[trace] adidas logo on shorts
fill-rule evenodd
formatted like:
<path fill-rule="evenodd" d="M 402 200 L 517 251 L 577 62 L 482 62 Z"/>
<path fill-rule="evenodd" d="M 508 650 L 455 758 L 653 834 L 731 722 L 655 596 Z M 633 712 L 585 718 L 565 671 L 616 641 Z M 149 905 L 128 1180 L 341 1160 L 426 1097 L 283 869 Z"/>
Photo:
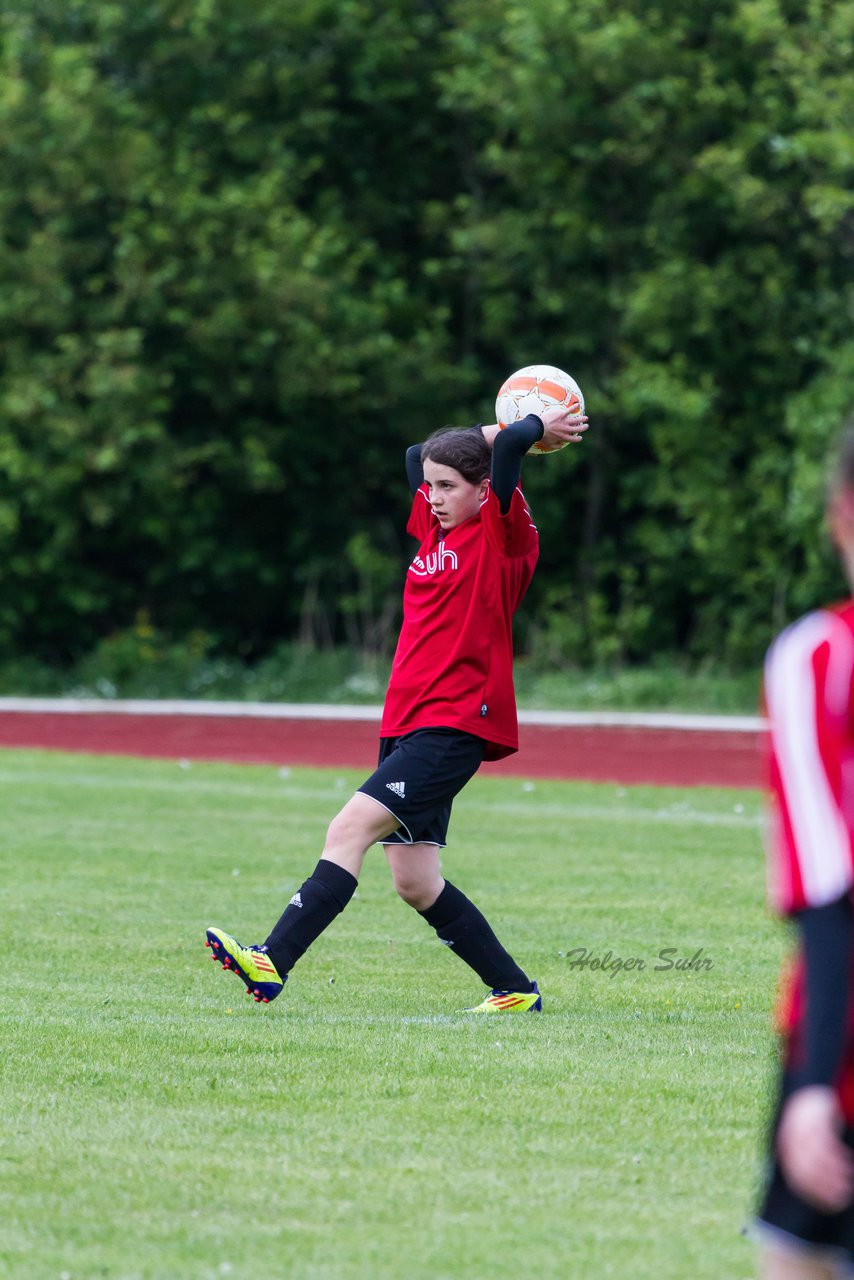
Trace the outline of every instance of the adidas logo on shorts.
<path fill-rule="evenodd" d="M 401 798 L 405 798 L 405 782 L 391 782 L 386 784 L 386 787 Z"/>

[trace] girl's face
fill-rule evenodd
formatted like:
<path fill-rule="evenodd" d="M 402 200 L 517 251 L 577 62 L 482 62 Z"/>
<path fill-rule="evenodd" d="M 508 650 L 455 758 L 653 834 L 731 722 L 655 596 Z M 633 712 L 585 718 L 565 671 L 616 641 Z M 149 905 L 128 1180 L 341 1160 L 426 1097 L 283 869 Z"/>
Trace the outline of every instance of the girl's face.
<path fill-rule="evenodd" d="M 450 466 L 438 463 L 428 458 L 423 463 L 424 478 L 428 486 L 428 495 L 432 510 L 444 532 L 449 531 L 477 514 L 486 494 L 487 480 L 474 484 L 465 479 L 460 472 Z"/>

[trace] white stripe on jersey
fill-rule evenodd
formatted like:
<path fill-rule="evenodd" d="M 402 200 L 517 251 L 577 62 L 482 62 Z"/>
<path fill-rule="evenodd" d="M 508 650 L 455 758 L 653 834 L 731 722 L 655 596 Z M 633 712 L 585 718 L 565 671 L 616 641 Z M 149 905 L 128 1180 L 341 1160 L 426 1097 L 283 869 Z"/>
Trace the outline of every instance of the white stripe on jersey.
<path fill-rule="evenodd" d="M 852 886 L 851 839 L 843 813 L 831 787 L 820 752 L 818 725 L 821 718 L 847 717 L 854 660 L 854 641 L 848 627 L 832 613 L 820 611 L 809 615 L 783 632 L 770 650 L 766 661 L 765 686 L 773 749 L 781 776 L 783 796 L 795 844 L 789 855 L 797 858 L 807 904 L 819 907 L 837 899 Z M 823 706 L 818 707 L 812 659 L 822 642 L 829 642 L 829 655 Z"/>

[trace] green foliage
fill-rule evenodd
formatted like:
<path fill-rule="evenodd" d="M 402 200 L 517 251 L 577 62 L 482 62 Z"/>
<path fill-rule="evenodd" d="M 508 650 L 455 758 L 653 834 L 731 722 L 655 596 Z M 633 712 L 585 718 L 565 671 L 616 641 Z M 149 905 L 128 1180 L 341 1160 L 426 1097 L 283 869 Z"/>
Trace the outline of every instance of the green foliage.
<path fill-rule="evenodd" d="M 585 388 L 594 429 L 583 448 L 528 465 L 525 482 L 543 537 L 543 559 L 526 611 L 566 661 L 640 661 L 665 652 L 753 664 L 774 627 L 839 584 L 820 530 L 820 475 L 827 446 L 851 406 L 854 194 L 854 0 L 583 1 L 549 0 L 346 0 L 144 0 L 131 6 L 111 0 L 8 0 L 0 9 L 0 630 L 0 654 L 32 653 L 65 664 L 131 626 L 141 608 L 168 635 L 208 634 L 232 653 L 256 659 L 284 640 L 327 644 L 339 639 L 387 651 L 406 554 L 402 449 L 444 421 L 490 420 L 494 390 L 510 368 L 538 359 L 568 366 Z"/>
<path fill-rule="evenodd" d="M 380 157 L 367 155 L 360 168 L 337 127 L 350 102 L 334 105 L 343 65 L 358 79 L 357 54 L 376 62 L 375 46 L 360 39 L 369 14 L 361 7 L 261 5 L 252 15 L 218 4 L 66 5 L 6 9 L 2 58 L 0 219 L 7 234 L 1 270 L 11 284 L 0 303 L 3 432 L 0 485 L 0 644 L 33 646 L 60 658 L 81 649 L 141 606 L 179 632 L 200 625 L 254 649 L 293 629 L 300 612 L 299 581 L 334 566 L 347 527 L 375 525 L 390 457 L 398 464 L 406 434 L 382 420 L 408 411 L 421 431 L 429 422 L 414 409 L 428 367 L 435 394 L 459 380 L 452 370 L 435 380 L 447 343 L 435 318 L 414 305 L 381 244 L 381 227 L 357 228 L 351 216 L 360 198 L 324 186 L 336 173 L 373 189 Z M 405 146 L 399 117 L 414 89 L 400 80 L 403 106 L 364 99 L 364 137 L 380 149 L 383 137 Z M 388 58 L 400 68 L 413 49 L 399 46 L 390 31 Z M 327 37 L 313 64 L 319 22 Z"/>
<path fill-rule="evenodd" d="M 820 503 L 795 527 L 787 516 L 798 471 L 823 456 L 853 398 L 848 337 L 852 299 L 852 177 L 854 173 L 854 5 L 825 3 L 621 4 L 590 0 L 574 5 L 571 23 L 560 0 L 468 1 L 466 30 L 456 33 L 457 61 L 445 79 L 448 102 L 492 124 L 479 153 L 484 198 L 471 203 L 457 242 L 468 246 L 478 278 L 485 332 L 505 350 L 504 305 L 512 296 L 525 316 L 526 355 L 547 351 L 579 373 L 597 433 L 590 438 L 586 500 L 554 526 L 545 521 L 546 554 L 556 569 L 554 547 L 578 546 L 584 648 L 596 650 L 600 597 L 628 658 L 676 647 L 696 656 L 725 652 L 731 660 L 753 660 L 781 616 L 814 600 L 827 583 L 827 561 L 815 555 Z M 822 383 L 833 384 L 823 399 L 834 407 L 805 436 L 787 429 L 793 400 L 808 419 Z"/>

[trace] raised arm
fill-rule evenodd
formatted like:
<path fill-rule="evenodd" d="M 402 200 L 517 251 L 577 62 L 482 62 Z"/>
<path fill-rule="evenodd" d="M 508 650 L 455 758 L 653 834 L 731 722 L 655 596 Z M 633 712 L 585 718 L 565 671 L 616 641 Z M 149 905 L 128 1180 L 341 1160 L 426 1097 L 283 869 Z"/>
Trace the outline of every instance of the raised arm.
<path fill-rule="evenodd" d="M 421 443 L 408 447 L 406 454 L 405 462 L 407 479 L 411 492 L 414 495 L 420 487 L 424 480 L 423 468 L 421 460 Z"/>
<path fill-rule="evenodd" d="M 588 425 L 586 416 L 571 413 L 566 409 L 556 406 L 544 411 L 541 417 L 532 414 L 502 430 L 495 424 L 481 428 L 484 437 L 493 449 L 491 484 L 504 515 L 509 511 L 512 495 L 520 479 L 522 459 L 532 445 L 541 440 L 551 446 L 580 441 Z"/>
<path fill-rule="evenodd" d="M 510 425 L 503 430 L 497 429 L 492 439 L 491 486 L 499 502 L 501 513 L 505 514 L 509 511 L 513 494 L 520 480 L 522 459 L 534 443 L 543 438 L 544 428 L 541 418 L 529 414 L 525 419 Z M 489 439 L 486 433 L 492 428 L 483 428 L 484 436 Z"/>
<path fill-rule="evenodd" d="M 479 430 L 492 449 L 491 483 L 503 514 L 507 513 L 521 473 L 521 460 L 535 442 L 540 440 L 553 447 L 581 440 L 588 425 L 586 416 L 572 413 L 557 405 L 544 411 L 541 416 L 532 415 L 502 430 L 497 424 L 481 425 L 469 429 Z M 405 457 L 406 476 L 411 492 L 415 494 L 424 481 L 421 453 L 423 447 L 421 443 L 408 447 Z"/>

